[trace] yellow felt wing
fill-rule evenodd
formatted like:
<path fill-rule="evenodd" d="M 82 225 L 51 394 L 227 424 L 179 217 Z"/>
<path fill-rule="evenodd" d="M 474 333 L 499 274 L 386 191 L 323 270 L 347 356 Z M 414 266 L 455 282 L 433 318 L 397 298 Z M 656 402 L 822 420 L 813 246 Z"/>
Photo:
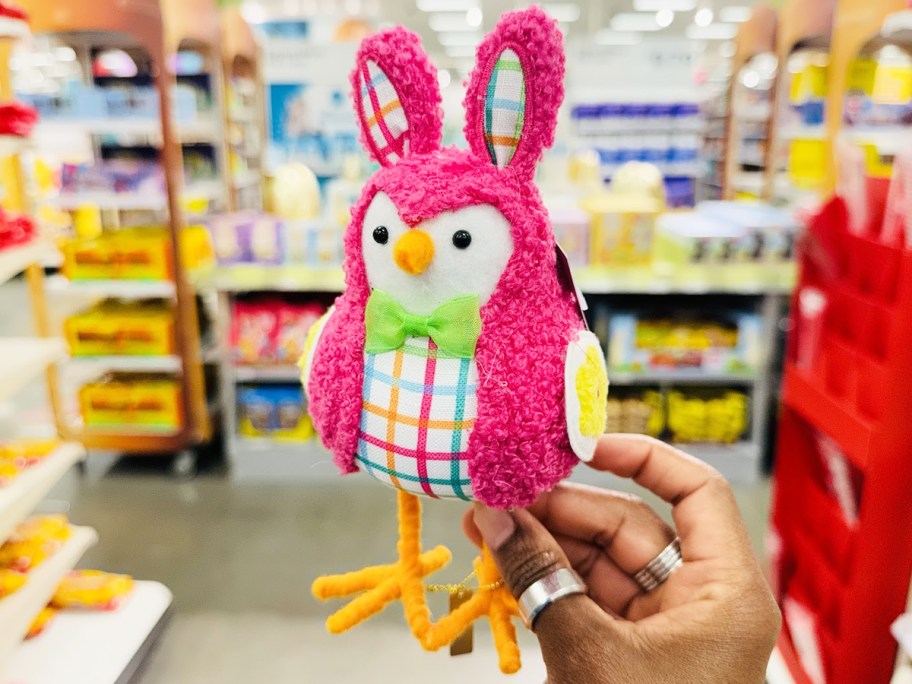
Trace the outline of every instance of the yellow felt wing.
<path fill-rule="evenodd" d="M 300 380 L 303 386 L 306 391 L 315 352 L 319 342 L 319 339 L 326 324 L 333 312 L 333 307 L 329 307 L 331 308 L 315 323 L 308 330 L 303 353 L 298 361 L 298 366 L 301 372 Z"/>
<path fill-rule="evenodd" d="M 604 433 L 607 419 L 607 405 L 608 379 L 604 355 L 598 339 L 594 334 L 588 331 L 580 331 L 568 346 L 565 367 L 565 404 L 569 441 L 574 452 L 582 461 L 590 461 L 593 457 L 599 436 Z"/>

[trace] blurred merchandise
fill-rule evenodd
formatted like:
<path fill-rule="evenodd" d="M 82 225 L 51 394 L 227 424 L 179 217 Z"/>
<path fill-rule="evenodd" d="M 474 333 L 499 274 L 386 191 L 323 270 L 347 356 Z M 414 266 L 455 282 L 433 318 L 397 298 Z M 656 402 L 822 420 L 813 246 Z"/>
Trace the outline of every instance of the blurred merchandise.
<path fill-rule="evenodd" d="M 38 234 L 35 223 L 31 217 L 23 214 L 12 214 L 7 212 L 0 208 L 0 251 L 9 248 L 24 244 L 36 238 Z"/>
<path fill-rule="evenodd" d="M 130 575 L 116 574 L 95 570 L 73 570 L 63 578 L 50 602 L 50 606 L 57 610 L 68 609 L 99 610 L 105 611 L 116 610 L 133 590 L 134 582 Z"/>
<path fill-rule="evenodd" d="M 47 606 L 39 612 L 30 625 L 25 635 L 25 639 L 31 639 L 38 636 L 44 632 L 57 613 L 57 609 Z"/>
<path fill-rule="evenodd" d="M 71 356 L 108 355 L 165 355 L 174 353 L 174 313 L 172 304 L 161 300 L 127 301 L 107 299 L 82 312 L 68 317 L 63 325 Z"/>
<path fill-rule="evenodd" d="M 110 373 L 99 380 L 83 385 L 79 391 L 80 412 L 85 427 L 93 429 L 138 429 L 150 432 L 175 432 L 183 426 L 183 405 L 180 381 L 165 375 L 120 373 Z"/>
<path fill-rule="evenodd" d="M 147 86 L 129 85 L 122 81 L 118 86 L 104 87 L 86 85 L 75 78 L 62 82 L 58 91 L 54 95 L 37 92 L 20 92 L 16 95 L 24 102 L 38 111 L 42 120 L 47 123 L 107 119 L 127 119 L 145 121 L 155 125 L 159 119 L 159 94 L 156 88 Z M 198 108 L 197 99 L 194 91 L 183 88 L 176 88 L 173 97 L 174 104 L 173 113 L 178 123 L 189 123 L 207 114 Z"/>
<path fill-rule="evenodd" d="M 665 429 L 665 398 L 661 392 L 654 390 L 645 390 L 621 387 L 615 387 L 610 390 L 608 398 L 608 416 L 606 431 L 610 433 L 626 433 L 645 434 L 655 437 L 660 437 Z"/>
<path fill-rule="evenodd" d="M 42 462 L 48 456 L 61 444 L 55 439 L 39 439 L 21 438 L 9 441 L 0 442 L 0 488 L 6 485 L 23 471 Z"/>
<path fill-rule="evenodd" d="M 591 220 L 589 215 L 581 209 L 569 208 L 565 209 L 550 209 L 549 215 L 553 232 L 556 240 L 567 256 L 568 262 L 571 267 L 584 267 L 590 264 L 590 232 Z"/>
<path fill-rule="evenodd" d="M 315 302 L 297 304 L 273 297 L 234 301 L 232 316 L 231 341 L 232 355 L 236 363 L 250 365 L 294 365 L 303 352 L 303 346 L 308 329 L 325 313 L 325 306 Z"/>
<path fill-rule="evenodd" d="M 62 270 L 65 276 L 72 280 L 113 279 L 166 280 L 173 278 L 171 259 L 170 232 L 164 228 L 147 227 L 123 229 L 91 238 L 72 238 L 63 243 L 62 248 L 64 259 Z M 191 270 L 209 265 L 212 258 L 212 249 L 207 230 L 201 226 L 188 226 L 181 231 L 181 249 L 184 268 Z"/>
<path fill-rule="evenodd" d="M 652 370 L 683 369 L 697 369 L 707 372 L 745 373 L 757 369 L 761 331 L 761 318 L 755 313 L 732 312 L 720 320 L 680 320 L 653 318 L 638 314 L 619 313 L 611 316 L 609 322 L 610 338 L 608 344 L 608 367 L 614 371 L 639 373 Z"/>
<path fill-rule="evenodd" d="M 13 102 L 0 104 L 0 135 L 6 135 L 22 137 L 28 137 L 31 133 L 38 120 L 38 113 L 34 108 L 20 102 Z"/>
<path fill-rule="evenodd" d="M 735 443 L 743 436 L 748 425 L 748 397 L 744 392 L 726 389 L 694 388 L 675 390 L 668 392 L 668 426 L 673 440 L 679 442 Z"/>
<path fill-rule="evenodd" d="M 282 219 L 297 220 L 315 219 L 321 214 L 321 202 L 319 185 L 315 174 L 308 166 L 299 163 L 281 165 L 276 170 L 271 189 L 271 210 Z"/>
<path fill-rule="evenodd" d="M 57 552 L 64 542 L 70 537 L 71 531 L 67 518 L 63 515 L 34 516 L 18 524 L 13 532 L 0 547 L 0 569 L 10 569 L 22 572 L 27 572 L 43 563 L 47 558 Z"/>
<path fill-rule="evenodd" d="M 327 182 L 326 191 L 328 218 L 339 227 L 345 229 L 351 220 L 351 209 L 360 197 L 364 183 L 361 158 L 355 155 L 350 155 L 344 159 L 341 176 Z"/>
<path fill-rule="evenodd" d="M 314 436 L 313 428 L 309 417 L 306 412 L 306 403 L 302 388 L 298 385 L 262 385 L 255 387 L 241 387 L 238 391 L 238 429 L 241 434 L 248 437 L 268 437 L 272 439 L 302 441 L 310 439 Z"/>
<path fill-rule="evenodd" d="M 158 194 L 164 192 L 165 180 L 161 166 L 158 162 L 126 159 L 114 159 L 92 164 L 76 164 L 64 163 L 61 168 L 61 192 L 65 194 L 84 194 L 100 192 L 125 193 L 143 193 Z"/>
<path fill-rule="evenodd" d="M 0 568 L 0 599 L 13 594 L 20 589 L 27 581 L 27 577 L 26 573 L 16 570 L 5 568 Z"/>

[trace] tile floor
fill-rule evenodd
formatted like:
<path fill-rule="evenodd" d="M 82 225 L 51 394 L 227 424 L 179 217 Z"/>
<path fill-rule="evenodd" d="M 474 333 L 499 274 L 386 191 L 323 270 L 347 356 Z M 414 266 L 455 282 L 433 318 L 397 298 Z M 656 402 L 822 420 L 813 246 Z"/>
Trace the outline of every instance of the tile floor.
<path fill-rule="evenodd" d="M 545 680 L 544 668 L 531 635 L 523 635 L 524 670 L 512 679 L 499 676 L 489 637 L 480 628 L 474 655 L 451 659 L 445 653 L 423 654 L 406 632 L 397 606 L 347 635 L 332 637 L 321 626 L 330 608 L 313 600 L 308 587 L 315 576 L 390 560 L 395 541 L 393 492 L 356 476 L 331 486 L 296 483 L 276 485 L 235 483 L 217 468 L 188 481 L 174 480 L 163 461 L 120 460 L 93 455 L 84 474 L 74 470 L 55 489 L 43 510 L 67 512 L 75 522 L 97 528 L 101 542 L 85 556 L 83 566 L 130 573 L 139 578 L 159 580 L 171 588 L 175 597 L 172 620 L 138 677 L 139 684 L 300 684 L 433 681 L 444 684 L 469 681 L 539 683 Z M 425 538 L 428 543 L 445 543 L 452 549 L 455 561 L 439 576 L 441 581 L 459 581 L 465 574 L 475 550 L 460 534 L 460 504 L 435 502 L 425 506 Z M 761 552 L 769 496 L 768 482 L 763 481 L 736 491 L 756 549 Z M 0 334 L 27 334 L 29 325 L 23 290 L 15 282 L 0 289 Z M 17 398 L 17 414 L 33 419 L 41 415 L 42 392 L 40 382 Z M 634 492 L 636 487 L 604 475 L 599 483 Z M 645 496 L 667 519 L 667 507 Z M 71 303 L 52 302 L 59 309 Z M 435 609 L 443 610 L 443 596 Z"/>

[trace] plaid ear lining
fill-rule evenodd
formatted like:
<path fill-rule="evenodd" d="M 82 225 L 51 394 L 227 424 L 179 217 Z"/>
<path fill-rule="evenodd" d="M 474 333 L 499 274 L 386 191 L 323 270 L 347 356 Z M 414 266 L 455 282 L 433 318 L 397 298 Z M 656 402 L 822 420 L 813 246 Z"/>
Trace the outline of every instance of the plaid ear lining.
<path fill-rule="evenodd" d="M 519 145 L 524 125 L 525 99 L 525 82 L 519 57 L 513 49 L 505 49 L 498 57 L 493 67 L 486 89 L 484 111 L 484 132 L 487 149 L 492 161 L 500 168 L 506 167 L 512 159 Z"/>
<path fill-rule="evenodd" d="M 392 83 L 376 62 L 366 59 L 360 68 L 361 92 L 361 108 L 364 121 L 372 144 L 381 163 L 393 163 L 407 154 L 409 141 L 408 121 L 400 99 Z"/>

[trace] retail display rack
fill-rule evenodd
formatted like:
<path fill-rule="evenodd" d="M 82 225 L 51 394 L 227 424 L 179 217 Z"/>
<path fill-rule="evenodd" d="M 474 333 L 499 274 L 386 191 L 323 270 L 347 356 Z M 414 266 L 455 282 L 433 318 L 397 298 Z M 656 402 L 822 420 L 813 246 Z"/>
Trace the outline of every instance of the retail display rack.
<path fill-rule="evenodd" d="M 324 480 L 338 477 L 330 456 L 315 437 L 301 441 L 242 434 L 238 412 L 241 389 L 251 385 L 276 385 L 299 386 L 300 370 L 290 362 L 284 365 L 238 365 L 230 352 L 223 354 L 221 377 L 226 448 L 233 476 L 238 479 L 289 480 Z M 633 300 L 661 305 L 664 296 L 673 295 L 678 304 L 684 299 L 693 308 L 715 307 L 711 300 L 758 312 L 761 326 L 759 349 L 772 349 L 792 284 L 788 277 L 775 282 L 678 279 L 660 275 L 651 267 L 610 268 L 592 267 L 580 269 L 576 275 L 577 283 L 593 305 L 599 300 L 625 305 Z M 762 457 L 767 448 L 766 437 L 770 403 L 775 387 L 775 360 L 763 352 L 754 373 L 713 373 L 687 369 L 611 374 L 614 387 L 655 387 L 662 390 L 720 385 L 735 386 L 749 395 L 750 426 L 744 441 L 733 444 L 688 444 L 681 447 L 714 465 L 735 482 L 750 482 L 760 477 Z M 223 348 L 231 351 L 235 304 L 250 297 L 295 296 L 319 300 L 325 307 L 344 285 L 340 269 L 290 268 L 247 265 L 217 269 L 207 277 L 206 286 L 217 290 L 219 299 L 219 335 Z"/>
<path fill-rule="evenodd" d="M 780 8 L 777 38 L 777 59 L 781 66 L 770 134 L 770 162 L 767 166 L 765 182 L 771 200 L 776 204 L 800 208 L 815 207 L 823 196 L 827 172 L 833 151 L 826 129 L 826 101 L 829 88 L 829 53 L 833 15 L 837 0 L 791 0 Z"/>
<path fill-rule="evenodd" d="M 727 151 L 725 158 L 724 196 L 729 199 L 746 198 L 760 198 L 765 196 L 764 176 L 768 161 L 770 123 L 775 103 L 778 63 L 775 52 L 775 39 L 777 27 L 777 11 L 766 5 L 756 7 L 749 20 L 741 25 L 735 41 L 736 50 L 732 67 L 733 76 L 730 86 L 730 118 L 727 131 Z"/>
<path fill-rule="evenodd" d="M 74 357 L 67 368 L 75 374 L 112 370 L 137 373 L 165 372 L 177 382 L 179 418 L 165 430 L 136 424 L 84 426 L 66 411 L 62 386 L 53 393 L 59 433 L 89 448 L 148 454 L 180 453 L 175 465 L 180 472 L 194 469 L 194 447 L 209 440 L 213 431 L 204 366 L 208 357 L 201 343 L 200 302 L 187 277 L 186 254 L 182 247 L 187 225 L 204 213 L 227 208 L 232 194 L 227 181 L 228 158 L 221 107 L 223 90 L 219 13 L 209 0 L 137 0 L 128 3 L 61 6 L 56 0 L 28 0 L 23 4 L 33 20 L 33 31 L 55 49 L 69 52 L 83 68 L 83 85 L 74 85 L 84 98 L 51 102 L 38 129 L 38 139 L 84 139 L 99 164 L 110 147 L 151 150 L 163 174 L 163 193 L 145 191 L 86 193 L 79 188 L 38 200 L 69 213 L 78 235 L 87 208 L 98 211 L 97 227 L 92 219 L 83 234 L 114 234 L 126 225 L 162 225 L 166 227 L 168 272 L 152 278 L 78 279 L 54 278 L 51 285 L 92 299 L 111 298 L 138 300 L 162 298 L 170 301 L 174 312 L 174 353 L 165 357 L 126 356 Z M 100 89 L 95 64 L 100 55 L 113 51 L 116 58 L 126 52 L 137 66 L 139 82 L 133 81 L 128 73 L 105 76 L 116 81 L 114 88 Z M 197 179 L 199 164 L 188 161 L 199 147 L 211 175 Z M 38 310 L 38 316 L 48 328 L 47 312 Z M 87 102 L 104 112 L 84 112 Z M 116 94 L 125 90 L 129 94 L 123 102 Z"/>
<path fill-rule="evenodd" d="M 0 600 L 0 680 L 28 684 L 55 681 L 113 683 L 138 662 L 140 647 L 149 644 L 171 602 L 171 593 L 158 583 L 141 583 L 160 600 L 154 607 L 138 600 L 131 602 L 130 615 L 116 611 L 105 615 L 107 634 L 130 631 L 135 638 L 132 643 L 122 636 L 119 642 L 109 639 L 94 629 L 94 620 L 80 621 L 79 633 L 64 636 L 58 628 L 51 631 L 66 644 L 40 641 L 21 643 L 34 619 L 50 600 L 61 580 L 97 540 L 97 533 L 91 528 L 73 526 L 67 540 L 47 559 L 29 572 L 24 586 Z M 75 442 L 60 442 L 53 452 L 0 487 L 0 542 L 7 540 L 16 526 L 32 512 L 70 468 L 86 456 L 83 446 Z M 56 397 L 56 365 L 66 357 L 64 341 L 51 337 L 45 316 L 36 319 L 37 338 L 0 338 L 0 402 L 7 402 L 28 383 L 46 373 L 51 399 Z M 53 244 L 39 239 L 0 251 L 0 285 L 25 271 L 33 309 L 46 313 L 43 261 L 55 251 Z M 5 147 L 2 161 L 7 209 L 23 210 L 29 208 L 17 147 Z M 0 35 L 0 99 L 9 100 L 13 94 L 8 65 L 13 43 L 21 34 Z M 94 665 L 70 656 L 83 649 L 86 643 L 98 644 Z M 98 662 L 107 662 L 111 677 L 102 680 L 91 676 Z M 52 662 L 58 676 L 52 679 L 41 674 Z M 131 625 L 141 619 L 143 629 L 130 629 Z"/>

